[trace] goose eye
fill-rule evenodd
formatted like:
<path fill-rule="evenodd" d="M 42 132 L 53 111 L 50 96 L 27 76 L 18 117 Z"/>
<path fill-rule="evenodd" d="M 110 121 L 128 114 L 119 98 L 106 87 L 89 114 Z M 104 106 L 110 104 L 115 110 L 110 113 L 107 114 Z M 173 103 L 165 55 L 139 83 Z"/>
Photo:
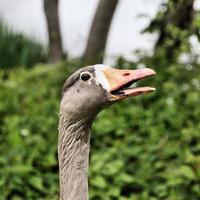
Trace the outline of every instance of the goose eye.
<path fill-rule="evenodd" d="M 87 73 L 82 73 L 80 77 L 83 81 L 86 81 L 90 79 L 91 75 Z"/>

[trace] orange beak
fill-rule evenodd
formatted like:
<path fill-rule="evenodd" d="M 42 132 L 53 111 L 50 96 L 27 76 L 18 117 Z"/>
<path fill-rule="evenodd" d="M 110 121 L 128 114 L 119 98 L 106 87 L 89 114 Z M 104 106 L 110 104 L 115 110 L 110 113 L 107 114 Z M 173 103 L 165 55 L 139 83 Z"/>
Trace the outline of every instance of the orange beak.
<path fill-rule="evenodd" d="M 146 87 L 128 88 L 128 87 L 135 82 L 141 79 L 151 76 L 155 75 L 156 73 L 155 71 L 149 68 L 146 68 L 134 70 L 121 70 L 109 67 L 109 68 L 104 69 L 103 72 L 110 85 L 110 92 L 114 98 L 114 100 L 123 99 L 129 96 L 136 96 L 142 94 L 151 92 L 155 90 L 155 88 L 150 87 Z"/>

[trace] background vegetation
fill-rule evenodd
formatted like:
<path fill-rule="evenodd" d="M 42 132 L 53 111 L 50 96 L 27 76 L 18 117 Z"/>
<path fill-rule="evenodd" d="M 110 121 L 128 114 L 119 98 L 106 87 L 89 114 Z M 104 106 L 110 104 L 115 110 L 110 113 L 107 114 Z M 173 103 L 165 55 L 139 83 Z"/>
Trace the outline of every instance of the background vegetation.
<path fill-rule="evenodd" d="M 15 66 L 20 66 L 29 67 L 34 65 L 35 63 L 45 61 L 47 56 L 47 53 L 46 53 L 44 48 L 39 44 L 30 39 L 26 38 L 24 35 L 15 33 L 2 22 L 0 20 L 0 69 L 2 68 L 6 69 L 11 68 Z"/>
<path fill-rule="evenodd" d="M 111 107 L 100 114 L 93 125 L 92 131 L 90 167 L 89 173 L 90 199 L 95 200 L 184 200 L 200 200 L 200 90 L 199 55 L 194 52 L 189 41 L 191 36 L 198 38 L 199 15 L 192 10 L 193 15 L 186 29 L 177 22 L 179 16 L 174 17 L 175 1 L 168 0 L 168 4 L 164 5 L 166 9 L 161 9 L 156 17 L 145 31 L 152 32 L 157 31 L 158 39 L 154 49 L 154 54 L 150 56 L 140 51 L 136 52 L 138 56 L 138 61 L 134 63 L 120 58 L 116 61 L 116 66 L 133 69 L 139 67 L 142 63 L 146 66 L 154 67 L 157 72 L 157 76 L 141 82 L 142 85 L 151 85 L 156 87 L 157 91 L 151 94 L 126 100 Z M 54 65 L 40 64 L 34 64 L 43 60 L 43 48 L 32 42 L 27 41 L 24 37 L 4 32 L 0 29 L 1 42 L 0 47 L 0 62 L 1 66 L 0 73 L 0 200 L 41 199 L 58 199 L 58 172 L 57 149 L 57 131 L 59 104 L 62 85 L 68 75 L 83 65 L 83 60 L 65 60 Z M 182 55 L 187 56 L 186 60 L 180 59 Z M 186 5 L 184 1 L 180 0 L 179 4 Z M 172 20 L 176 18 L 176 23 Z"/>

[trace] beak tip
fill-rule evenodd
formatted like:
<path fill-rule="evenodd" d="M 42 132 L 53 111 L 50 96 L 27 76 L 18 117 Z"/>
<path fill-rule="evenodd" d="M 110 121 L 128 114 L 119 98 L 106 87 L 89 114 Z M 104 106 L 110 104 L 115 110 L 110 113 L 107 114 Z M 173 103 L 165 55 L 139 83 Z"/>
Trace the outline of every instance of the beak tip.
<path fill-rule="evenodd" d="M 149 68 L 145 68 L 149 71 L 147 73 L 151 74 L 152 75 L 156 75 L 156 73 L 153 69 Z"/>
<path fill-rule="evenodd" d="M 151 87 L 151 89 L 150 87 L 151 91 L 156 91 L 156 88 Z"/>

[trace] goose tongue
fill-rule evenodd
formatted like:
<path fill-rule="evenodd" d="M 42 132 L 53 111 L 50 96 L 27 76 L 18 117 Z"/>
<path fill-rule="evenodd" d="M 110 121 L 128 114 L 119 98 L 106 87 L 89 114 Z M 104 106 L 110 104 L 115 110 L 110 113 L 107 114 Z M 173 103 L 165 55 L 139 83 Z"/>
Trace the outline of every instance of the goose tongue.
<path fill-rule="evenodd" d="M 128 88 L 131 84 L 141 79 L 151 76 L 155 75 L 156 73 L 155 71 L 149 68 L 146 68 L 134 70 L 121 70 L 113 68 L 108 68 L 103 71 L 110 85 L 110 91 L 109 91 L 115 98 L 116 99 L 121 99 L 125 98 L 129 96 L 136 96 L 142 94 L 151 92 L 155 90 L 155 88 L 149 87 L 144 87 Z"/>

